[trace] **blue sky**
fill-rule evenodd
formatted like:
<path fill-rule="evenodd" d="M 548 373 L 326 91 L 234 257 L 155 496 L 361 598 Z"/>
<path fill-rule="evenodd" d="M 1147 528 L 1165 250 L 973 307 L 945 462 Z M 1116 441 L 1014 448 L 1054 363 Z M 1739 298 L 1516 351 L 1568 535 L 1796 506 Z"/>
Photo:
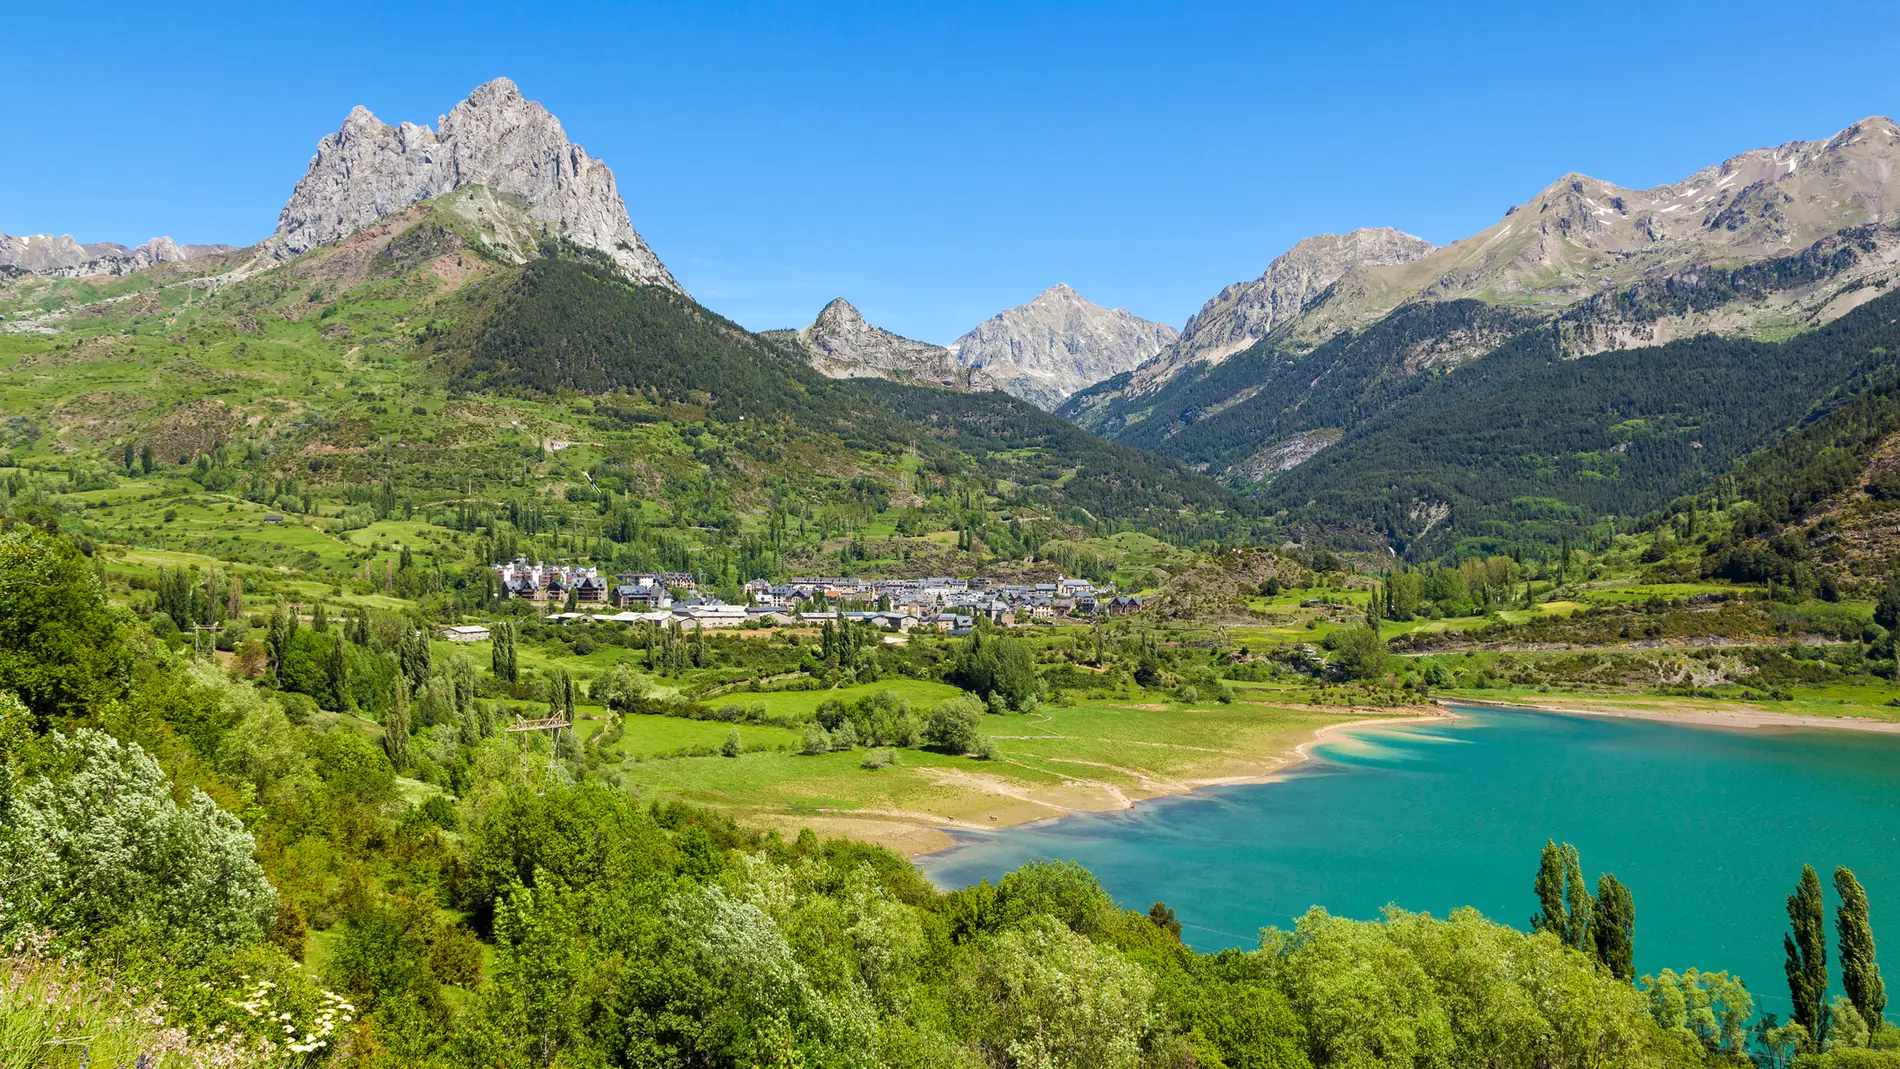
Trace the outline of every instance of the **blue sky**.
<path fill-rule="evenodd" d="M 1258 275 L 1272 257 L 1306 234 L 1388 224 L 1441 243 L 1475 232 L 1571 169 L 1638 188 L 1668 181 L 1750 147 L 1825 136 L 1866 115 L 1900 113 L 1900 67 L 1878 59 L 1900 30 L 1897 3 L 1668 5 L 1398 4 L 558 4 L 427 3 L 228 5 L 180 3 L 21 5 L 3 20 L 9 74 L 0 101 L 0 230 L 136 243 L 154 234 L 243 245 L 264 237 L 319 140 L 360 102 L 386 121 L 432 122 L 480 82 L 505 74 L 561 118 L 571 137 L 613 167 L 636 227 L 699 300 L 754 329 L 805 324 L 829 298 L 843 294 L 886 328 L 938 343 L 1062 280 L 1093 300 L 1178 326 L 1222 285 Z"/>

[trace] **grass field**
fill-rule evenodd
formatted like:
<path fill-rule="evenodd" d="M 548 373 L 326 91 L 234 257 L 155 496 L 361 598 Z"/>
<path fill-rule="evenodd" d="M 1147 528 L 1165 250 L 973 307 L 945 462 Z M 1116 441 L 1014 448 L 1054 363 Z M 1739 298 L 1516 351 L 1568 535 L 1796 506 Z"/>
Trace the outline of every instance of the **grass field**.
<path fill-rule="evenodd" d="M 1297 759 L 1295 749 L 1326 725 L 1348 723 L 1371 713 L 1320 712 L 1244 701 L 1222 706 L 1185 706 L 1178 703 L 1085 703 L 984 719 L 997 753 L 991 761 L 924 750 L 895 750 L 895 762 L 882 768 L 865 768 L 865 749 L 808 756 L 789 752 L 749 752 L 737 758 L 693 757 L 624 765 L 624 778 L 644 795 L 675 798 L 726 808 L 741 816 L 790 829 L 805 824 L 886 842 L 901 849 L 925 849 L 947 843 L 937 827 L 998 827 L 1075 812 L 1124 808 L 1141 799 L 1183 792 L 1205 781 L 1265 775 Z M 952 692 L 941 684 L 916 684 L 899 692 L 914 701 Z M 748 747 L 765 728 L 740 728 Z M 813 708 L 825 692 L 804 692 Z M 866 693 L 881 689 L 874 685 L 851 690 Z"/>

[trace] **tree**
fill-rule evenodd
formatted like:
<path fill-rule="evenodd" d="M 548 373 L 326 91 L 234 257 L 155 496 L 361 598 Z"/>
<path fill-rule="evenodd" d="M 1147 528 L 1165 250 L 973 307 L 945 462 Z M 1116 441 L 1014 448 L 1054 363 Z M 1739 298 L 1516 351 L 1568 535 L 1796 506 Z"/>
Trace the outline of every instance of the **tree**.
<path fill-rule="evenodd" d="M 1548 840 L 1540 856 L 1540 866 L 1533 885 L 1541 909 L 1532 919 L 1533 930 L 1551 932 L 1565 946 L 1595 955 L 1592 918 L 1595 902 L 1584 883 L 1577 848 L 1567 843 L 1560 845 Z"/>
<path fill-rule="evenodd" d="M 398 643 L 398 658 L 403 673 L 414 691 L 420 691 L 432 673 L 432 650 L 429 635 L 422 630 L 411 628 Z"/>
<path fill-rule="evenodd" d="M 1159 1023 L 1153 1003 L 1154 983 L 1145 971 L 1110 947 L 1099 946 L 1047 916 L 1038 916 L 1031 924 L 1003 932 L 989 943 L 970 982 L 974 989 L 964 1004 L 985 1017 L 975 1032 L 988 1053 L 987 1064 L 1046 1067 L 1053 1069 L 1132 1069 L 1141 1063 L 1143 1044 Z"/>
<path fill-rule="evenodd" d="M 579 926 L 571 898 L 546 872 L 536 870 L 533 888 L 517 884 L 495 913 L 495 970 L 487 996 L 494 1010 L 510 1024 L 507 1032 L 528 1038 L 533 1062 L 551 1065 L 559 1052 L 571 1043 L 577 1023 L 575 989 L 583 974 L 575 936 Z"/>
<path fill-rule="evenodd" d="M 983 704 L 972 697 L 964 696 L 946 700 L 933 707 L 928 713 L 924 733 L 926 742 L 955 754 L 969 753 L 978 748 L 981 740 L 981 729 L 985 713 Z"/>
<path fill-rule="evenodd" d="M 572 675 L 564 668 L 556 667 L 551 671 L 548 682 L 547 698 L 549 703 L 549 717 L 560 717 L 572 722 L 574 718 L 576 702 L 576 687 Z"/>
<path fill-rule="evenodd" d="M 159 763 L 139 747 L 86 728 L 72 735 L 51 734 L 45 767 L 56 771 L 31 782 L 13 798 L 0 829 L 0 872 L 7 873 L 7 924 L 52 929 L 75 941 L 116 927 L 191 953 L 237 948 L 255 939 L 275 914 L 277 896 L 254 859 L 255 842 L 243 824 L 194 787 L 180 806 Z"/>
<path fill-rule="evenodd" d="M 1177 942 L 1181 936 L 1182 926 L 1173 909 L 1163 902 L 1157 901 L 1151 907 L 1147 915 L 1150 922 L 1169 933 Z"/>
<path fill-rule="evenodd" d="M 518 681 L 519 675 L 516 649 L 517 631 L 512 621 L 503 621 L 493 631 L 491 637 L 491 670 L 498 679 L 511 683 Z"/>
<path fill-rule="evenodd" d="M 267 631 L 266 644 L 269 654 L 270 669 L 281 683 L 290 636 L 290 619 L 287 606 L 279 604 L 270 619 Z"/>
<path fill-rule="evenodd" d="M 980 630 L 967 642 L 945 677 L 946 681 L 986 700 L 998 694 L 1010 709 L 1023 710 L 1031 708 L 1040 694 L 1040 683 L 1033 654 L 1025 643 L 1017 639 L 999 636 L 987 636 Z"/>
<path fill-rule="evenodd" d="M 1803 1027 L 1818 1042 L 1825 1042 L 1828 1017 L 1826 998 L 1828 983 L 1825 919 L 1822 887 L 1812 866 L 1805 866 L 1795 893 L 1788 896 L 1787 907 L 1791 930 L 1784 938 L 1785 963 L 1784 968 L 1794 1006 L 1792 1020 Z"/>
<path fill-rule="evenodd" d="M 1391 657 L 1375 625 L 1361 623 L 1340 628 L 1329 634 L 1323 644 L 1333 652 L 1333 666 L 1348 679 L 1358 680 L 1378 678 L 1386 672 Z"/>
<path fill-rule="evenodd" d="M 735 727 L 730 729 L 721 749 L 722 755 L 730 758 L 739 756 L 742 750 L 739 730 Z"/>
<path fill-rule="evenodd" d="M 391 766 L 397 772 L 404 771 L 408 765 L 408 745 L 410 732 L 409 701 L 409 689 L 407 679 L 398 673 L 395 682 L 395 692 L 389 708 L 384 717 L 382 744 Z"/>
<path fill-rule="evenodd" d="M 1840 902 L 1836 916 L 1836 923 L 1843 988 L 1848 999 L 1868 1027 L 1876 1032 L 1880 1029 L 1886 1001 L 1884 986 L 1875 957 L 1875 944 L 1870 924 L 1868 903 L 1864 890 L 1851 870 L 1843 866 L 1835 870 L 1834 883 Z"/>
<path fill-rule="evenodd" d="M 327 667 L 328 681 L 339 711 L 347 711 L 353 708 L 354 704 L 350 688 L 347 642 L 341 633 L 331 637 L 330 650 Z"/>
<path fill-rule="evenodd" d="M 1887 582 L 1876 603 L 1873 614 L 1873 621 L 1889 631 L 1900 629 L 1900 573 L 1896 573 Z"/>
<path fill-rule="evenodd" d="M 1644 976 L 1643 986 L 1653 1019 L 1665 1030 L 1688 1042 L 1697 1044 L 1710 1054 L 1739 1058 L 1745 1054 L 1748 1020 L 1753 1014 L 1753 999 L 1741 981 L 1724 972 L 1702 973 L 1692 968 L 1679 975 L 1665 968 L 1659 976 Z"/>
<path fill-rule="evenodd" d="M 15 693 L 33 713 L 42 731 L 52 718 L 78 715 L 124 693 L 131 677 L 132 655 L 124 638 L 132 623 L 124 613 L 109 606 L 92 568 L 69 541 L 22 523 L 0 536 L 0 691 Z"/>
<path fill-rule="evenodd" d="M 1605 873 L 1599 877 L 1593 928 L 1595 956 L 1617 979 L 1627 981 L 1634 980 L 1633 965 L 1634 906 L 1632 894 L 1613 874 Z"/>

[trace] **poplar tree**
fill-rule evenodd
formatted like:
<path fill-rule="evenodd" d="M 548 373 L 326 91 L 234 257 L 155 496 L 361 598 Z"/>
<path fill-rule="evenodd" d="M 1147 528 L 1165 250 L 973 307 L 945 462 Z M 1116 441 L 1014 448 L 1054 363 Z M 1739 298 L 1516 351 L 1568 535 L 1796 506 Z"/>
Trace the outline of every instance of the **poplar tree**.
<path fill-rule="evenodd" d="M 406 678 L 399 673 L 396 678 L 392 703 L 384 718 L 383 745 L 392 767 L 398 772 L 405 770 L 408 764 L 407 747 L 409 735 L 409 719 L 408 708 L 409 690 Z"/>
<path fill-rule="evenodd" d="M 1805 865 L 1795 892 L 1787 897 L 1787 910 L 1792 930 L 1784 936 L 1785 971 L 1794 1008 L 1792 1019 L 1803 1026 L 1818 1045 L 1824 1041 L 1828 1018 L 1826 999 L 1828 976 L 1826 960 L 1826 929 L 1822 888 L 1814 867 Z"/>
<path fill-rule="evenodd" d="M 1632 894 L 1613 874 L 1605 873 L 1599 877 L 1593 929 L 1595 956 L 1616 979 L 1628 982 L 1634 980 L 1633 961 L 1634 908 Z"/>
<path fill-rule="evenodd" d="M 1864 890 L 1850 869 L 1842 866 L 1835 870 L 1834 883 L 1841 904 L 1836 912 L 1837 934 L 1843 987 L 1849 1000 L 1874 1032 L 1880 1031 L 1886 1001 L 1883 984 L 1875 957 L 1875 945 L 1869 919 L 1869 906 Z"/>
<path fill-rule="evenodd" d="M 1566 843 L 1563 847 L 1565 870 L 1566 945 L 1589 954 L 1594 954 L 1593 926 L 1596 903 L 1586 884 L 1581 870 L 1579 852 L 1573 845 Z"/>
<path fill-rule="evenodd" d="M 1592 916 L 1596 903 L 1584 883 L 1578 850 L 1569 843 L 1558 845 L 1548 839 L 1541 856 L 1534 887 L 1541 909 L 1531 920 L 1533 930 L 1551 932 L 1566 946 L 1595 955 L 1592 938 Z"/>
<path fill-rule="evenodd" d="M 285 654 L 287 650 L 290 636 L 289 614 L 287 608 L 280 604 L 269 621 L 266 643 L 269 653 L 270 667 L 274 676 L 281 680 Z"/>
<path fill-rule="evenodd" d="M 355 708 L 349 684 L 349 668 L 345 637 L 339 633 L 333 639 L 327 666 L 328 681 L 336 700 L 338 710 L 347 712 Z"/>

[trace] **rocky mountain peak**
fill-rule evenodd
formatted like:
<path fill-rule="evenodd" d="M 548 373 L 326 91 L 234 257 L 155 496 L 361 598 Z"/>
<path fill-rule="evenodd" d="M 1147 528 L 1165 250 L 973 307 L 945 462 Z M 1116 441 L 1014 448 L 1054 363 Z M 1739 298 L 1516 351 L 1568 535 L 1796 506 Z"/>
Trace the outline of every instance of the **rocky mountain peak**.
<path fill-rule="evenodd" d="M 527 217 L 573 242 L 607 253 L 633 281 L 681 288 L 633 228 L 610 169 L 569 141 L 559 121 L 538 103 L 525 98 L 512 80 L 499 77 L 477 88 L 432 127 L 405 122 L 391 128 L 363 106 L 354 107 L 337 132 L 321 139 L 307 172 L 280 213 L 277 232 L 265 248 L 281 259 L 339 239 L 418 202 L 476 184 L 528 203 Z"/>
<path fill-rule="evenodd" d="M 825 306 L 810 329 L 816 331 L 821 329 L 828 332 L 858 329 L 867 325 L 860 311 L 842 296 L 834 299 Z"/>
<path fill-rule="evenodd" d="M 1011 394 L 1050 410 L 1075 391 L 1138 366 L 1175 341 L 1177 333 L 1169 325 L 1142 320 L 1123 309 L 1105 309 L 1087 300 L 1066 284 L 1055 285 L 1025 304 L 994 316 L 958 339 L 950 348 L 964 366 L 984 372 Z"/>
<path fill-rule="evenodd" d="M 906 338 L 869 324 L 857 308 L 841 296 L 828 303 L 810 326 L 794 332 L 774 332 L 776 336 L 801 348 L 815 369 L 832 378 L 857 378 L 872 377 L 961 388 L 989 388 L 989 381 L 959 364 L 947 348 Z"/>

